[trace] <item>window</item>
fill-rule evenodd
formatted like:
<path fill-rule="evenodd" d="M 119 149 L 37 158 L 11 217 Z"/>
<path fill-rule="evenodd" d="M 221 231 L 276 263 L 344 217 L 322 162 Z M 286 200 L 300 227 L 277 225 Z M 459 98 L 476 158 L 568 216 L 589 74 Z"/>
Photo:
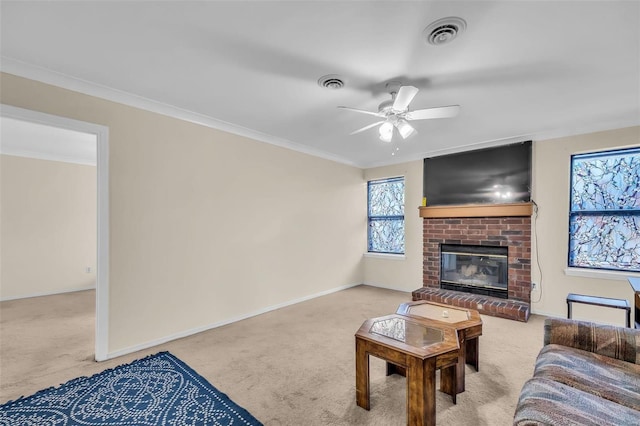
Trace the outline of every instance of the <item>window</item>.
<path fill-rule="evenodd" d="M 381 180 L 368 181 L 368 252 L 382 253 L 404 254 L 405 250 L 404 219 L 404 177 L 398 177 Z"/>
<path fill-rule="evenodd" d="M 640 148 L 575 155 L 571 156 L 571 174 L 569 260 L 570 267 L 627 271 L 640 271 Z"/>

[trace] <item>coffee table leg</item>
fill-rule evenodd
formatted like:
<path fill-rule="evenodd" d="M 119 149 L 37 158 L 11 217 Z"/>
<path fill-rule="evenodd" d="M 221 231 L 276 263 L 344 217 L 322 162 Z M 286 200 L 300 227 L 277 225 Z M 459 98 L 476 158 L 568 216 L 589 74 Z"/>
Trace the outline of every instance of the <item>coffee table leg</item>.
<path fill-rule="evenodd" d="M 460 363 L 455 364 L 441 369 L 440 382 L 440 390 L 452 396 L 452 400 L 455 405 L 457 402 L 457 393 L 460 393 L 459 386 L 459 380 L 457 380 L 457 375 L 459 368 Z M 464 366 L 464 362 L 462 365 Z"/>
<path fill-rule="evenodd" d="M 466 351 L 466 362 L 473 366 L 479 372 L 479 338 L 475 337 L 466 341 L 465 349 Z"/>
<path fill-rule="evenodd" d="M 368 410 L 370 409 L 369 366 L 369 356 L 366 350 L 366 342 L 356 337 L 356 399 L 357 405 Z"/>
<path fill-rule="evenodd" d="M 407 371 L 407 420 L 409 425 L 424 426 L 432 426 L 436 424 L 435 378 L 436 362 L 435 356 L 424 360 L 409 357 Z"/>
<path fill-rule="evenodd" d="M 468 358 L 466 358 L 468 354 L 467 349 L 470 341 L 464 339 L 459 341 L 460 345 L 460 349 L 458 352 L 458 361 L 455 367 L 456 369 L 456 376 L 454 382 L 456 385 L 455 393 L 461 393 L 465 391 L 465 368 Z M 453 402 L 456 403 L 456 397 L 454 393 L 453 398 Z M 441 373 L 445 372 L 443 369 Z"/>

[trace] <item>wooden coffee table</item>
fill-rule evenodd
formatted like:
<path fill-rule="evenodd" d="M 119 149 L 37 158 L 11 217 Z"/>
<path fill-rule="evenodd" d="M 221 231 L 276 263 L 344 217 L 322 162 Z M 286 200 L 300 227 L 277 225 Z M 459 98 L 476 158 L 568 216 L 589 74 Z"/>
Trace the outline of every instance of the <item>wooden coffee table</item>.
<path fill-rule="evenodd" d="M 465 364 L 470 364 L 479 372 L 479 338 L 482 334 L 482 321 L 478 311 L 470 309 L 455 307 L 448 305 L 425 301 L 415 301 L 401 304 L 395 313 L 419 319 L 428 319 L 439 324 L 447 325 L 453 327 L 457 330 L 458 334 L 460 348 L 459 359 L 457 366 L 457 381 L 456 388 L 458 394 L 465 391 Z M 402 371 L 388 364 L 387 369 L 387 374 L 391 374 L 397 372 L 402 374 Z"/>
<path fill-rule="evenodd" d="M 435 425 L 436 412 L 435 405 L 435 371 L 441 368 L 441 381 L 446 384 L 440 388 L 455 399 L 456 391 L 456 366 L 459 356 L 459 345 L 455 328 L 447 326 L 433 327 L 418 319 L 396 314 L 366 320 L 355 335 L 356 347 L 356 396 L 357 406 L 370 410 L 369 363 L 369 354 L 405 368 L 407 379 L 407 424 L 414 426 Z"/>

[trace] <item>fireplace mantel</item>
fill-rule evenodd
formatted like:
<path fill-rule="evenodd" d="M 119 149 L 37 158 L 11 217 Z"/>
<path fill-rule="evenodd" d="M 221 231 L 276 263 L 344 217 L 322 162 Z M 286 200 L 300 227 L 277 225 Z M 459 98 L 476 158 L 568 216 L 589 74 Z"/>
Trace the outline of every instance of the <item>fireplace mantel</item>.
<path fill-rule="evenodd" d="M 477 204 L 455 205 L 418 207 L 420 211 L 419 216 L 423 218 L 450 218 L 473 217 L 508 217 L 531 216 L 533 212 L 533 203 L 529 202 L 523 203 L 497 204 Z"/>

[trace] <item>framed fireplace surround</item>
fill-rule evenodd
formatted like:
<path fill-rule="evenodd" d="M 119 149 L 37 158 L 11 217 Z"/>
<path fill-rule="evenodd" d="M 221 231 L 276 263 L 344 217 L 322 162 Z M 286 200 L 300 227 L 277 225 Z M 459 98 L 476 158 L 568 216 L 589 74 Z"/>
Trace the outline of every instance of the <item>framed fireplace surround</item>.
<path fill-rule="evenodd" d="M 420 207 L 420 215 L 423 219 L 423 287 L 413 292 L 413 300 L 429 300 L 478 310 L 482 313 L 527 322 L 530 312 L 531 290 L 531 215 L 533 211 L 532 203 L 516 203 L 476 206 Z M 506 255 L 505 262 L 497 262 L 497 257 L 482 260 L 476 258 L 475 263 L 463 254 L 455 269 L 456 273 L 464 279 L 457 283 L 460 288 L 452 288 L 440 283 L 453 280 L 443 278 L 441 254 L 443 248 L 447 250 L 453 247 L 464 246 L 467 251 L 482 250 L 488 247 L 497 248 L 495 256 Z M 507 270 L 506 284 L 494 285 L 486 281 L 470 292 L 462 291 L 475 279 L 482 280 L 482 273 L 477 275 L 479 270 L 485 274 L 500 274 L 498 263 L 504 265 Z M 486 292 L 487 287 L 498 287 L 499 293 Z M 450 272 L 455 268 L 448 264 Z"/>
<path fill-rule="evenodd" d="M 486 245 L 440 244 L 440 288 L 445 289 L 508 299 L 508 247 Z"/>

